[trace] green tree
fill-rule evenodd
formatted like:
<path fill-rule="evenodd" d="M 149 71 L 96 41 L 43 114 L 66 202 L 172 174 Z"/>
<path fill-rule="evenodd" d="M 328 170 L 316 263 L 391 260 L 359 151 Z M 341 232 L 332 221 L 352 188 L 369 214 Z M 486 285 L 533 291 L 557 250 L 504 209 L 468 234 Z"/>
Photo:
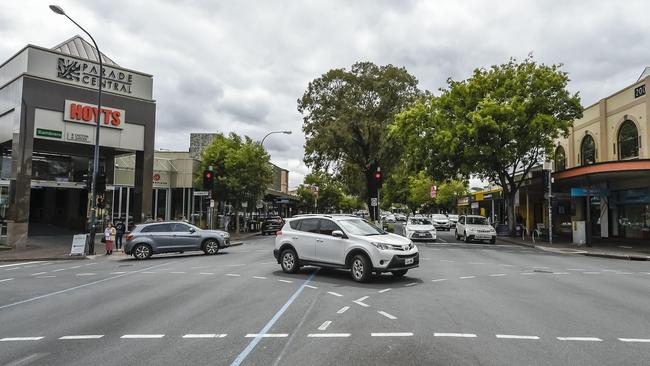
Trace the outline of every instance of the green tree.
<path fill-rule="evenodd" d="M 467 195 L 468 194 L 467 185 L 465 181 L 457 180 L 452 180 L 444 183 L 437 187 L 437 194 L 435 199 L 435 203 L 441 208 L 443 208 L 448 212 L 456 212 L 457 203 L 458 199 Z"/>
<path fill-rule="evenodd" d="M 215 173 L 215 193 L 220 200 L 233 202 L 238 210 L 243 202 L 248 202 L 249 206 L 254 205 L 257 200 L 262 197 L 268 185 L 272 182 L 273 172 L 269 156 L 262 146 L 247 136 L 242 137 L 232 132 L 228 137 L 221 134 L 216 135 L 213 142 L 203 151 L 200 172 L 212 166 Z M 239 219 L 236 224 L 239 232 Z"/>
<path fill-rule="evenodd" d="M 323 171 L 316 171 L 305 176 L 304 183 L 298 187 L 297 194 L 302 198 L 304 203 L 303 208 L 307 211 L 313 211 L 314 206 L 317 205 L 319 213 L 330 213 L 341 209 L 343 199 L 345 197 L 342 184 L 331 175 Z M 314 193 L 312 186 L 318 187 L 318 191 Z"/>
<path fill-rule="evenodd" d="M 369 203 L 371 197 L 375 197 L 376 192 L 373 188 L 373 176 L 378 166 L 387 175 L 399 159 L 401 149 L 397 141 L 388 134 L 387 128 L 394 120 L 394 116 L 415 99 L 420 93 L 417 87 L 417 79 L 402 68 L 390 65 L 378 66 L 368 61 L 353 64 L 350 70 L 342 69 L 332 69 L 320 77 L 310 82 L 302 98 L 298 100 L 298 111 L 304 116 L 303 130 L 306 136 L 305 153 L 305 164 L 318 170 L 331 168 L 337 173 L 347 166 L 354 167 L 365 183 L 365 191 L 362 196 Z"/>
<path fill-rule="evenodd" d="M 462 81 L 448 80 L 448 84 L 439 97 L 432 97 L 422 100 L 396 118 L 397 122 L 391 128 L 392 135 L 399 137 L 406 147 L 409 159 L 416 164 L 421 164 L 432 174 L 451 176 L 458 174 L 468 177 L 471 172 L 502 186 L 507 203 L 510 231 L 515 231 L 514 198 L 526 175 L 545 158 L 552 156 L 556 139 L 561 135 L 567 135 L 573 120 L 581 117 L 582 111 L 578 94 L 571 94 L 566 88 L 569 78 L 567 73 L 560 70 L 562 65 L 539 64 L 530 56 L 521 62 L 512 59 L 507 63 L 493 66 L 488 69 L 476 69 L 469 79 Z"/>
<path fill-rule="evenodd" d="M 424 171 L 420 171 L 415 175 L 413 175 L 408 178 L 409 184 L 408 204 L 410 209 L 414 212 L 421 208 L 432 205 L 436 202 L 431 196 L 431 188 L 436 182 Z"/>

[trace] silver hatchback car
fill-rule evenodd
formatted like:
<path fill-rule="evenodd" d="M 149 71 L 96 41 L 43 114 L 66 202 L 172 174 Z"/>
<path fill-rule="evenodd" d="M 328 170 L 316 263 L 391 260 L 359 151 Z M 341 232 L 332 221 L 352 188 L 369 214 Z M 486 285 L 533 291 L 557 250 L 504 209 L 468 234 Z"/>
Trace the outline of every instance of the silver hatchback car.
<path fill-rule="evenodd" d="M 124 247 L 125 254 L 132 255 L 137 259 L 147 259 L 153 254 L 175 252 L 195 251 L 202 250 L 205 254 L 210 255 L 216 254 L 219 249 L 230 246 L 230 237 L 228 233 L 220 230 L 204 230 L 188 223 L 175 221 L 168 222 L 159 222 L 137 225 L 134 230 L 127 235 Z"/>

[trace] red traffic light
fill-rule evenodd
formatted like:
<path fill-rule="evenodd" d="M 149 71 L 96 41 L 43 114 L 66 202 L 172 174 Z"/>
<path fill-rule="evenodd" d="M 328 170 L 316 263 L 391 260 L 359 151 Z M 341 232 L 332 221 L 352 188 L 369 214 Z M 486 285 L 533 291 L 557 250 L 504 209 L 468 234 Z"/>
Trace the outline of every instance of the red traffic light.
<path fill-rule="evenodd" d="M 375 174 L 375 178 L 378 180 L 380 180 L 382 176 L 381 177 L 381 172 L 376 172 Z"/>
<path fill-rule="evenodd" d="M 212 173 L 210 172 L 206 172 L 205 175 L 206 179 L 207 177 L 208 179 L 212 177 Z"/>

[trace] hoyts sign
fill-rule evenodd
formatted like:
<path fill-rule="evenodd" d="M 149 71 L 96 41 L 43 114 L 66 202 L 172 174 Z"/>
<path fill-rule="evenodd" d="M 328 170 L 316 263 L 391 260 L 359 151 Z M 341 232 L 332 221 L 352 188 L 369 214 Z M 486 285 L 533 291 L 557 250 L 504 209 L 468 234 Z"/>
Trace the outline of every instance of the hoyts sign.
<path fill-rule="evenodd" d="M 66 100 L 65 102 L 64 121 L 83 123 L 93 125 L 94 125 L 98 111 L 96 105 L 78 102 L 76 101 Z M 100 113 L 100 126 L 105 127 L 123 129 L 125 121 L 125 110 L 102 106 Z"/>

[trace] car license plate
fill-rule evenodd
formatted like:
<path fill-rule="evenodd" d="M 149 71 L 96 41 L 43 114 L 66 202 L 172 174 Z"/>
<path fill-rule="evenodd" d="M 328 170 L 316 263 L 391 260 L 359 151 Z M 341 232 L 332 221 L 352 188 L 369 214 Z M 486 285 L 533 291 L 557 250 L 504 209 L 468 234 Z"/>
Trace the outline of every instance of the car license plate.
<path fill-rule="evenodd" d="M 424 233 L 418 233 L 418 236 L 420 237 L 424 237 L 427 235 Z"/>
<path fill-rule="evenodd" d="M 413 264 L 414 260 L 413 258 L 406 258 L 405 261 L 405 265 Z"/>

